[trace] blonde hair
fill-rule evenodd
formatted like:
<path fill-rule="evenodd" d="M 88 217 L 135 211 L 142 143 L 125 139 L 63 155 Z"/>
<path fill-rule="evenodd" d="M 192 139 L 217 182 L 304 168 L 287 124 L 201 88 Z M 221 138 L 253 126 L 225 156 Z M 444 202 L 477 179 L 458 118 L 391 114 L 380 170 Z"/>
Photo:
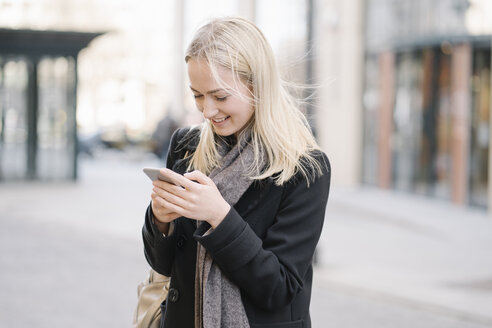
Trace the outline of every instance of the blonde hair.
<path fill-rule="evenodd" d="M 213 76 L 218 83 L 222 83 L 216 68 L 230 69 L 235 77 L 235 83 L 243 83 L 251 89 L 251 99 L 254 105 L 254 115 L 247 128 L 251 131 L 251 142 L 253 146 L 255 162 L 251 168 L 251 178 L 257 180 L 272 177 L 277 185 L 281 185 L 300 171 L 306 178 L 308 182 L 321 174 L 321 166 L 312 153 L 319 148 L 314 138 L 304 115 L 300 110 L 297 100 L 287 89 L 286 84 L 281 78 L 275 62 L 272 49 L 263 34 L 254 24 L 243 18 L 230 17 L 213 20 L 199 29 L 196 33 L 187 50 L 185 58 L 186 63 L 191 59 L 204 60 L 209 66 Z M 200 138 L 196 151 L 191 155 L 189 169 L 197 169 L 207 174 L 219 164 L 219 156 L 211 123 L 207 120 L 201 125 Z M 260 168 L 263 155 L 266 165 Z"/>

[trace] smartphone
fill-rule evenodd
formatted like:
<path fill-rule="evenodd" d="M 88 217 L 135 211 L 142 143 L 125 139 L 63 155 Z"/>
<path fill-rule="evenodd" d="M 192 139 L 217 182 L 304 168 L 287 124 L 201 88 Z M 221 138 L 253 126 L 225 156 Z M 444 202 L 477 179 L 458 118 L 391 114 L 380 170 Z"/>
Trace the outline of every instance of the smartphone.
<path fill-rule="evenodd" d="M 160 173 L 160 169 L 158 168 L 143 168 L 143 172 L 153 181 L 158 180 L 164 181 L 172 184 L 176 184 L 176 183 L 172 181 L 172 180 L 165 176 Z"/>

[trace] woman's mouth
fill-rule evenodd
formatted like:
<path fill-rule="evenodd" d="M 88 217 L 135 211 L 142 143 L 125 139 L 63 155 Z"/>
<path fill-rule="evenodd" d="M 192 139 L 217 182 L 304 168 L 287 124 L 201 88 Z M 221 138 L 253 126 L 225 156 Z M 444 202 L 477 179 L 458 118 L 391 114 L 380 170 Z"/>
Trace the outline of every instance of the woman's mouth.
<path fill-rule="evenodd" d="M 222 118 L 216 119 L 212 119 L 213 123 L 216 124 L 220 124 L 227 120 L 230 116 L 227 116 Z"/>

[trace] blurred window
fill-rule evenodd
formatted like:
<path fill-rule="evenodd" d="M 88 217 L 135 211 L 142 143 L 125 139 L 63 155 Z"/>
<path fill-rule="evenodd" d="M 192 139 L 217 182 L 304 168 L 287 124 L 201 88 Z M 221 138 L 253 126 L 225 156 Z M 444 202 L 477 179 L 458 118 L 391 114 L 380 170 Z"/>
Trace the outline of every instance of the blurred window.
<path fill-rule="evenodd" d="M 451 191 L 450 176 L 451 164 L 451 61 L 450 55 L 442 52 L 440 48 L 424 49 L 423 56 L 422 115 L 422 128 L 420 136 L 420 149 L 419 160 L 417 168 L 417 192 L 441 198 L 450 199 Z"/>
<path fill-rule="evenodd" d="M 365 88 L 363 96 L 363 114 L 364 118 L 363 123 L 363 157 L 362 174 L 364 183 L 372 185 L 378 185 L 378 167 L 379 163 L 378 152 L 378 133 L 379 129 L 378 114 L 380 99 L 379 89 L 380 81 L 379 61 L 377 55 L 367 55 L 365 63 Z"/>
<path fill-rule="evenodd" d="M 73 161 L 75 149 L 74 114 L 74 103 L 75 60 L 70 57 L 45 57 L 38 63 L 38 96 L 39 94 L 37 129 L 37 177 L 42 180 L 67 179 L 73 176 Z"/>
<path fill-rule="evenodd" d="M 422 58 L 422 52 L 416 51 L 401 53 L 397 56 L 396 63 L 395 102 L 393 114 L 393 125 L 394 129 L 392 143 L 392 153 L 393 157 L 392 172 L 392 176 L 393 184 L 396 189 L 408 191 L 414 189 L 418 167 L 419 150 L 422 127 L 422 79 L 423 75 Z"/>
<path fill-rule="evenodd" d="M 393 114 L 393 127 L 391 139 L 392 168 L 391 177 L 392 185 L 394 189 L 414 192 L 445 199 L 451 199 L 451 148 L 452 144 L 451 131 L 452 126 L 451 107 L 451 55 L 436 47 L 432 48 L 403 51 L 397 54 L 395 65 L 395 88 Z M 377 148 L 377 133 L 379 124 L 377 114 L 380 105 L 378 87 L 380 79 L 375 59 L 367 59 L 366 64 L 366 76 L 364 100 L 364 182 L 375 185 L 377 181 L 377 169 L 379 152 Z"/>
<path fill-rule="evenodd" d="M 28 78 L 28 65 L 26 61 L 19 57 L 13 58 L 5 58 L 0 58 L 0 181 L 6 178 L 13 179 L 22 179 L 27 177 L 27 139 L 28 133 L 27 100 Z"/>
<path fill-rule="evenodd" d="M 75 162 L 75 92 L 75 60 L 70 57 L 45 57 L 39 61 L 35 70 L 35 62 L 22 57 L 5 57 L 0 59 L 0 180 L 20 180 L 34 178 L 44 180 L 61 180 L 69 179 L 74 176 Z"/>
<path fill-rule="evenodd" d="M 470 197 L 470 204 L 486 207 L 488 202 L 488 174 L 490 127 L 491 85 L 491 50 L 490 49 L 474 49 L 473 58 L 472 97 L 471 130 L 471 141 L 469 169 Z"/>

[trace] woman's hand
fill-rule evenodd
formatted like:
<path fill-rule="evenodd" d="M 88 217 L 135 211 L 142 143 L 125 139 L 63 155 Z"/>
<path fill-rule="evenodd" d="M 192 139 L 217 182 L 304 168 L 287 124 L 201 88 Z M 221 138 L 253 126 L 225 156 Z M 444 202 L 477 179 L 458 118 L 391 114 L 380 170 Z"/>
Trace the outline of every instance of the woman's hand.
<path fill-rule="evenodd" d="M 204 174 L 199 171 L 195 171 L 181 175 L 168 169 L 162 169 L 161 174 L 170 178 L 176 185 L 170 184 L 163 181 L 153 181 L 154 191 L 160 204 L 168 210 L 172 217 L 175 215 L 182 216 L 201 221 L 206 221 L 214 228 L 220 224 L 230 210 L 230 205 L 224 200 L 216 186 L 212 180 Z"/>
<path fill-rule="evenodd" d="M 169 223 L 182 215 L 176 213 L 168 208 L 166 206 L 164 201 L 155 191 L 156 188 L 154 186 L 154 191 L 151 195 L 152 202 L 151 203 L 152 213 L 153 211 L 154 222 L 159 230 L 167 235 L 169 232 Z"/>
<path fill-rule="evenodd" d="M 152 200 L 151 205 L 154 216 L 155 219 L 162 223 L 169 223 L 177 218 L 182 216 L 166 207 L 165 202 L 155 191 L 156 189 L 154 186 L 154 191 L 151 196 Z"/>

